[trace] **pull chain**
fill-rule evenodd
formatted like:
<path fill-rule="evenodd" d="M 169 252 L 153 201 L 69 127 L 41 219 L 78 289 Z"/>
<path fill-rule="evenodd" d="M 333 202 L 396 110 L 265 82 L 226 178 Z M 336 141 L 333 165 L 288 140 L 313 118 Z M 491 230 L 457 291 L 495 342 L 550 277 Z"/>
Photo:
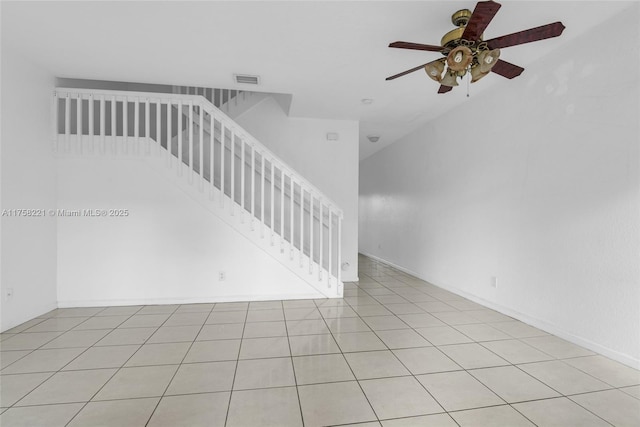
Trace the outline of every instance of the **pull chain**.
<path fill-rule="evenodd" d="M 469 66 L 469 69 L 467 73 L 468 78 L 467 79 L 467 98 L 470 97 L 469 93 L 470 81 L 470 77 L 471 73 L 470 72 L 471 68 Z"/>

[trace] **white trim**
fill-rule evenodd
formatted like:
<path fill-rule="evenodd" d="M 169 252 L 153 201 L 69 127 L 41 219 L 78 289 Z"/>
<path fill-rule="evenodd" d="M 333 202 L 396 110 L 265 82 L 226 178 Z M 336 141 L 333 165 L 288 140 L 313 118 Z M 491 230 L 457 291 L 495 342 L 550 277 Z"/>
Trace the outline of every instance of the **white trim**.
<path fill-rule="evenodd" d="M 140 305 L 157 305 L 180 304 L 214 303 L 237 302 L 250 302 L 265 301 L 288 300 L 328 299 L 330 299 L 319 293 L 318 293 L 316 294 L 303 294 L 289 295 L 285 294 L 265 295 L 253 295 L 249 296 L 245 295 L 233 296 L 205 297 L 194 297 L 182 298 L 178 297 L 170 298 L 150 298 L 128 299 L 98 300 L 67 300 L 58 302 L 58 308 L 91 307 L 119 306 Z"/>
<path fill-rule="evenodd" d="M 503 306 L 476 296 L 452 286 L 436 284 L 419 274 L 403 267 L 385 260 L 380 257 L 360 251 L 359 253 L 375 260 L 386 264 L 401 271 L 416 277 L 440 288 L 451 292 L 518 320 L 573 343 L 588 349 L 619 362 L 635 369 L 640 369 L 640 360 L 630 356 L 566 331 L 556 325 L 529 315 Z"/>

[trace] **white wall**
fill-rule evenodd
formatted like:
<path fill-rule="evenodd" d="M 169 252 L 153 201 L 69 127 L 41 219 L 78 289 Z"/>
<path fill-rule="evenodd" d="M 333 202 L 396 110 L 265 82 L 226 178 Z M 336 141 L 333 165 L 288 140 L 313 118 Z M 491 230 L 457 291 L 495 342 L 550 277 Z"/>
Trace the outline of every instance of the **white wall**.
<path fill-rule="evenodd" d="M 343 210 L 344 216 L 343 224 L 342 255 L 343 262 L 349 263 L 349 268 L 341 274 L 343 281 L 356 281 L 358 277 L 357 265 L 358 235 L 358 127 L 357 121 L 301 118 L 288 117 L 283 111 L 277 101 L 272 98 L 268 98 L 234 119 L 246 130 L 330 198 Z M 339 141 L 326 141 L 327 132 L 338 132 Z"/>
<path fill-rule="evenodd" d="M 473 98 L 473 84 L 469 102 L 455 111 L 451 111 L 360 164 L 360 250 L 396 264 L 437 285 L 451 289 L 635 367 L 640 367 L 640 267 L 639 94 L 638 3 L 627 13 L 608 21 L 563 49 L 526 66 L 523 76 L 511 81 L 492 75 L 476 84 L 499 80 L 486 95 Z M 498 279 L 498 289 L 491 288 L 491 277 Z M 614 40 L 628 40 L 629 44 L 610 42 Z M 508 48 L 501 53 L 508 60 Z"/>
<path fill-rule="evenodd" d="M 54 77 L 2 44 L 1 106 L 2 110 L 1 203 L 1 209 L 48 209 L 56 206 L 56 170 L 52 147 L 51 111 Z M 56 220 L 51 217 L 20 217 L 2 216 L 1 242 L 2 248 L 0 259 L 1 267 L 0 330 L 4 331 L 25 321 L 56 308 Z M 13 298 L 5 298 L 7 289 L 13 289 Z"/>
<path fill-rule="evenodd" d="M 141 158 L 119 157 L 63 157 L 58 160 L 58 209 L 129 209 L 128 217 L 58 217 L 58 297 L 60 306 L 159 303 L 177 303 L 290 298 L 322 298 L 319 293 L 201 205 Z M 218 281 L 219 271 L 225 271 L 226 280 Z"/>

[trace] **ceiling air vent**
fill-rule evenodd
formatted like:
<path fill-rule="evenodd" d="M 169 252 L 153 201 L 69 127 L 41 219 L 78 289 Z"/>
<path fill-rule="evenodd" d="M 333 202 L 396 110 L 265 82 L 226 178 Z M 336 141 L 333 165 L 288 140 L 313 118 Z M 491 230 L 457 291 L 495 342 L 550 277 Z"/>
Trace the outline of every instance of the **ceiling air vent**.
<path fill-rule="evenodd" d="M 238 83 L 247 84 L 251 84 L 255 85 L 259 84 L 259 76 L 247 75 L 235 74 L 234 76 L 237 84 Z"/>

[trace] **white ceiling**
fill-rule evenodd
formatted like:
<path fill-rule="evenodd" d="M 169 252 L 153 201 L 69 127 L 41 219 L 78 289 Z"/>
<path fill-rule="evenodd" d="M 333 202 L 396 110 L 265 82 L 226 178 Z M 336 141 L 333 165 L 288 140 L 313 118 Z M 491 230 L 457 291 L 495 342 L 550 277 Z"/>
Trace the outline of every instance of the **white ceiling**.
<path fill-rule="evenodd" d="M 59 77 L 246 89 L 233 81 L 233 73 L 255 74 L 262 78 L 258 91 L 292 94 L 291 116 L 357 120 L 360 124 L 360 159 L 366 157 L 466 100 L 466 86 L 461 85 L 448 94 L 437 95 L 438 85 L 420 71 L 393 81 L 385 81 L 385 77 L 437 58 L 437 53 L 387 48 L 390 42 L 400 40 L 438 45 L 442 35 L 453 28 L 450 15 L 460 8 L 474 9 L 476 1 L 442 1 L 269 1 L 79 2 L 2 2 L 2 47 L 12 46 Z M 550 1 L 502 1 L 502 7 L 484 34 L 486 39 L 561 20 L 567 28 L 561 37 L 503 49 L 502 58 L 525 68 L 537 59 L 629 6 L 631 2 L 591 1 L 572 2 Z M 471 87 L 472 97 L 495 85 L 509 85 L 509 81 L 494 73 Z M 380 134 L 381 140 L 373 145 L 365 137 L 370 134 Z M 362 98 L 374 99 L 373 105 L 362 105 Z M 526 69 L 519 79 L 527 79 Z"/>

